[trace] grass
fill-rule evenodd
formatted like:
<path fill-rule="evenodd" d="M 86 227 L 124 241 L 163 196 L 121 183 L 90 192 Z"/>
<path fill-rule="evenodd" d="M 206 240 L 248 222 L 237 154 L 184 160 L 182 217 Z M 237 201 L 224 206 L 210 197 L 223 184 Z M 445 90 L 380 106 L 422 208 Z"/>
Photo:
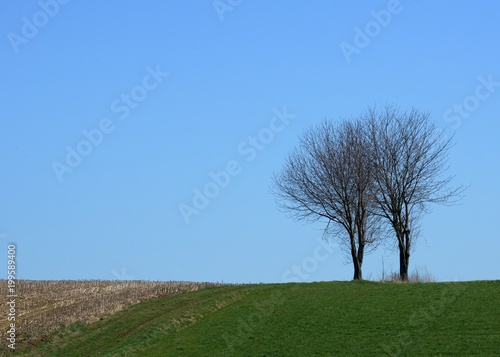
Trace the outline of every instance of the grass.
<path fill-rule="evenodd" d="M 273 284 L 209 287 L 196 291 L 154 299 L 134 305 L 90 325 L 74 324 L 62 332 L 36 345 L 33 349 L 17 350 L 16 355 L 33 356 L 270 356 L 500 356 L 500 281 L 480 281 L 474 282 L 409 284 L 360 281 L 362 282 L 333 282 L 302 284 Z"/>

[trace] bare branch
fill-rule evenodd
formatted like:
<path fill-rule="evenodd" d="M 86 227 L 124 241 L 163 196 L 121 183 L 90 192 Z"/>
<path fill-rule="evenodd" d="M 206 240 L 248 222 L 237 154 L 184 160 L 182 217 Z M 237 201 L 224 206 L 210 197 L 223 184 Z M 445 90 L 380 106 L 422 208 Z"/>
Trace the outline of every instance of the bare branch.
<path fill-rule="evenodd" d="M 372 184 L 368 136 L 364 133 L 362 121 L 343 121 L 335 125 L 327 120 L 317 127 L 307 130 L 301 138 L 299 147 L 289 154 L 280 174 L 273 177 L 273 191 L 277 199 L 279 207 L 297 219 L 311 221 L 326 220 L 325 235 L 336 237 L 344 249 L 350 254 L 355 270 L 354 279 L 362 279 L 361 269 L 366 246 L 375 247 L 378 241 L 375 233 L 379 220 L 373 213 Z"/>

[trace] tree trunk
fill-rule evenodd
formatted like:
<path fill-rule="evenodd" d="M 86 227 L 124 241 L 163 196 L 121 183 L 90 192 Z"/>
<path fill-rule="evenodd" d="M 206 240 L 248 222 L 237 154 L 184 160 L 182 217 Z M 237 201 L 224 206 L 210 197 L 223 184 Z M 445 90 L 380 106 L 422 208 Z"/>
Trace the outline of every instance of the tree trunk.
<path fill-rule="evenodd" d="M 405 228 L 401 235 L 404 240 L 400 240 L 400 281 L 408 281 L 409 260 L 410 256 L 410 232 L 408 228 Z M 406 222 L 406 227 L 408 226 L 408 222 Z M 406 214 L 408 217 L 408 210 Z"/>
<path fill-rule="evenodd" d="M 361 280 L 362 278 L 362 265 L 363 257 L 364 245 L 362 244 L 359 245 L 358 249 L 356 249 L 355 239 L 355 235 L 351 233 L 350 237 L 351 247 L 351 255 L 354 268 L 354 275 L 353 280 Z"/>
<path fill-rule="evenodd" d="M 353 257 L 354 273 L 353 281 L 354 280 L 362 280 L 362 264 L 358 261 L 357 257 Z"/>
<path fill-rule="evenodd" d="M 407 251 L 407 249 L 400 249 L 400 280 L 403 281 L 408 281 L 408 275 L 409 259 L 409 255 Z"/>

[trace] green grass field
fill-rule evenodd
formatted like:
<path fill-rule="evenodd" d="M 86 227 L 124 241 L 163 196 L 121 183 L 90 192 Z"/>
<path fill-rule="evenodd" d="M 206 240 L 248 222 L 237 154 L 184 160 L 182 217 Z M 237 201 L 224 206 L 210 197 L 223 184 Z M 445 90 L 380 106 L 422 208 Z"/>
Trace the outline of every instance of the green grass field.
<path fill-rule="evenodd" d="M 332 356 L 500 356 L 500 281 L 486 281 L 451 283 L 416 283 L 412 284 L 363 282 L 333 282 L 302 284 L 272 284 L 214 287 L 140 303 L 91 325 L 75 324 L 63 332 L 41 343 L 31 350 L 16 350 L 15 355 L 76 357 L 86 356 Z"/>

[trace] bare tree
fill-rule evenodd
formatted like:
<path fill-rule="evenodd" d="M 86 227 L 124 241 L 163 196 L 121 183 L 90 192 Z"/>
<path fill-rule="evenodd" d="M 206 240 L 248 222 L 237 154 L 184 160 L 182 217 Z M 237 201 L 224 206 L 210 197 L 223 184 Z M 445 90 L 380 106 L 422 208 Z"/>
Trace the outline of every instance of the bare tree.
<path fill-rule="evenodd" d="M 451 189 L 449 185 L 452 177 L 443 175 L 447 169 L 447 153 L 451 145 L 451 139 L 446 139 L 443 134 L 430 120 L 430 114 L 413 109 L 408 112 L 402 112 L 391 106 L 386 106 L 380 110 L 372 108 L 367 110 L 364 116 L 370 139 L 373 186 L 371 187 L 379 215 L 388 221 L 394 232 L 399 253 L 400 267 L 400 280 L 408 281 L 408 270 L 411 250 L 417 236 L 418 222 L 422 214 L 428 212 L 429 204 L 434 203 L 445 204 L 460 196 L 463 191 L 462 187 Z"/>
<path fill-rule="evenodd" d="M 276 197 L 280 208 L 291 214 L 295 219 L 311 221 L 325 220 L 326 225 L 325 234 L 336 236 L 349 254 L 354 266 L 354 280 L 362 279 L 362 265 L 366 247 L 374 247 L 375 238 L 376 218 L 372 213 L 373 199 L 369 196 L 373 193 L 372 184 L 368 136 L 366 135 L 360 120 L 355 121 L 344 121 L 336 125 L 326 121 L 317 127 L 309 129 L 301 138 L 299 146 L 289 155 L 281 172 L 273 177 L 272 190 Z"/>

